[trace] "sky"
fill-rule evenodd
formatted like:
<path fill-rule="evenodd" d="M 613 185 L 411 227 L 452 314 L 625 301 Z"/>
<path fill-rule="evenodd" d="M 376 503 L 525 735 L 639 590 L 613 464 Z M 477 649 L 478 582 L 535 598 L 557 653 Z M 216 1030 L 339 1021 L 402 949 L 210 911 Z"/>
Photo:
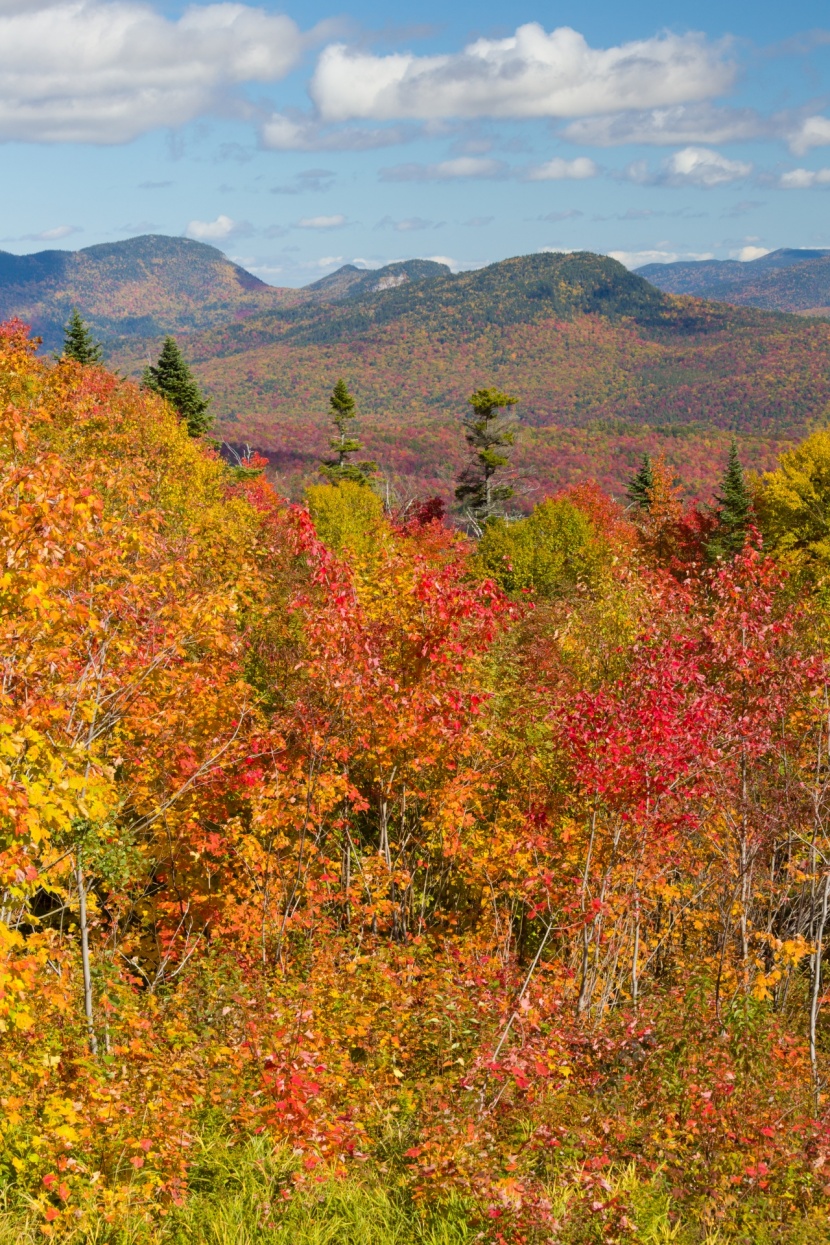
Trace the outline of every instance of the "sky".
<path fill-rule="evenodd" d="M 456 271 L 542 250 L 590 250 L 613 255 L 629 266 L 713 257 L 751 260 L 776 247 L 830 247 L 830 9 L 825 0 L 727 0 L 540 3 L 353 0 L 345 11 L 319 0 L 282 7 L 269 2 L 180 4 L 172 0 L 0 0 L 0 248 L 17 253 L 84 247 L 147 233 L 179 235 L 210 243 L 273 285 L 304 285 L 348 262 L 369 268 L 412 257 L 441 259 Z"/>

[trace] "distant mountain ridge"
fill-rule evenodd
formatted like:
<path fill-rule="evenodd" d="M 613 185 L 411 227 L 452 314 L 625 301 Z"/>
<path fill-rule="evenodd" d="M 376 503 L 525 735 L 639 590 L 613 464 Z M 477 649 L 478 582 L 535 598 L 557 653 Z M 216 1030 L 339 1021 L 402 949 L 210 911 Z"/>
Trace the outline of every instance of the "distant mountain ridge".
<path fill-rule="evenodd" d="M 217 248 L 186 238 L 146 235 L 124 241 L 97 245 L 77 251 L 49 250 L 22 256 L 0 251 L 0 320 L 16 315 L 28 322 L 50 350 L 60 345 L 64 325 L 75 306 L 103 341 L 126 337 L 148 338 L 169 333 L 189 333 L 261 313 L 303 304 L 337 301 L 450 274 L 447 265 L 425 260 L 404 261 L 371 271 L 348 265 L 302 289 L 270 286 L 228 258 Z"/>
<path fill-rule="evenodd" d="M 268 452 L 286 487 L 299 492 L 303 480 L 313 478 L 328 441 L 328 394 L 341 376 L 355 395 L 366 452 L 409 493 L 437 492 L 448 499 L 466 448 L 459 424 L 471 390 L 490 384 L 518 397 L 522 433 L 515 454 L 516 470 L 541 494 L 590 475 L 619 493 L 642 451 L 663 452 L 693 489 L 708 489 L 721 472 L 732 433 L 741 437 L 749 466 L 767 467 L 781 444 L 830 411 L 830 324 L 668 294 L 608 257 L 587 253 L 531 253 L 458 274 L 428 268 L 401 282 L 401 268 L 367 274 L 351 266 L 302 291 L 288 304 L 193 333 L 183 344 L 190 362 L 212 399 L 219 437 Z M 125 340 L 113 360 L 122 368 L 138 371 L 147 352 Z"/>
<path fill-rule="evenodd" d="M 744 306 L 801 314 L 830 314 L 830 250 L 782 248 L 750 261 L 724 260 L 685 261 L 665 264 L 655 263 L 636 269 L 637 273 L 665 292 L 689 295 Z"/>
<path fill-rule="evenodd" d="M 214 248 L 187 239 L 150 236 L 79 251 L 0 257 L 0 316 L 19 315 L 43 335 L 47 350 L 59 344 L 69 310 L 75 305 L 105 344 L 106 363 L 137 376 L 166 333 L 174 333 L 212 402 L 217 437 L 266 450 L 290 490 L 314 475 L 328 441 L 328 394 L 341 375 L 355 394 L 366 451 L 409 493 L 437 492 L 448 498 L 466 449 L 459 425 L 470 391 L 491 384 L 517 396 L 522 432 L 514 462 L 530 487 L 547 492 L 589 475 L 618 491 L 643 451 L 664 453 L 691 487 L 707 489 L 718 475 L 733 432 L 741 437 L 747 465 L 767 467 L 777 447 L 830 413 L 830 324 L 666 292 L 608 257 L 589 253 L 534 253 L 455 274 L 438 261 L 410 259 L 372 270 L 347 265 L 300 290 L 267 286 Z M 782 279 L 830 259 L 781 252 L 760 265 L 729 265 L 724 273 L 733 283 L 748 271 Z"/>

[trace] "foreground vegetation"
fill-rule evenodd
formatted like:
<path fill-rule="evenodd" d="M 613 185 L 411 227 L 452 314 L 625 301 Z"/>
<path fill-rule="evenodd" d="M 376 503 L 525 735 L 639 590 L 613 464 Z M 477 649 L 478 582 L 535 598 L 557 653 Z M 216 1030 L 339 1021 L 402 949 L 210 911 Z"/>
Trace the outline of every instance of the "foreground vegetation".
<path fill-rule="evenodd" d="M 520 523 L 487 518 L 477 543 L 446 528 L 430 501 L 390 514 L 365 482 L 347 477 L 309 489 L 306 507 L 288 506 L 249 461 L 230 469 L 154 393 L 74 360 L 38 363 L 21 325 L 8 324 L 0 337 L 0 817 L 0 1239 L 93 1242 L 482 1242 L 519 1244 L 827 1242 L 830 1143 L 825 948 L 830 902 L 830 684 L 826 662 L 830 434 L 818 432 L 757 486 L 750 517 L 736 456 L 720 510 L 683 507 L 663 463 L 644 464 L 635 508 L 627 513 L 589 484 L 547 500 Z"/>

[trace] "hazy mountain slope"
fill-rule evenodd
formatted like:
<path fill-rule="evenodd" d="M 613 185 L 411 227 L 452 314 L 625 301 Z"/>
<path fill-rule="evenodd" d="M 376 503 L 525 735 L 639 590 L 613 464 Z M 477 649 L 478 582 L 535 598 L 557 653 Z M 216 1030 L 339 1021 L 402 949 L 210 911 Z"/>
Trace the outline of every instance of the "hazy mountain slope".
<path fill-rule="evenodd" d="M 477 271 L 376 292 L 361 290 L 339 303 L 297 305 L 193 335 L 185 345 L 195 370 L 213 397 L 220 436 L 269 450 L 282 471 L 299 476 L 313 472 L 327 439 L 327 395 L 341 374 L 356 394 L 366 446 L 388 471 L 415 486 L 448 493 L 465 448 L 458 424 L 470 390 L 494 383 L 517 395 L 524 430 L 515 461 L 545 491 L 589 473 L 618 488 L 643 449 L 667 449 L 693 487 L 705 487 L 719 475 L 732 430 L 746 439 L 748 465 L 767 465 L 777 445 L 823 415 L 830 405 L 830 325 L 668 296 L 612 260 L 599 256 L 542 254 L 511 259 Z M 124 351 L 120 365 L 139 366 L 135 352 Z"/>
<path fill-rule="evenodd" d="M 307 301 L 333 301 L 396 288 L 407 283 L 433 280 L 450 274 L 450 268 L 445 264 L 432 260 L 416 260 L 394 262 L 380 269 L 365 270 L 350 264 L 344 265 L 336 271 L 301 289 L 298 293 Z"/>
<path fill-rule="evenodd" d="M 283 295 L 230 261 L 217 249 L 187 239 L 147 236 L 123 242 L 95 246 L 77 252 L 49 251 L 26 257 L 0 253 L 0 319 L 16 315 L 29 322 L 48 348 L 60 343 L 63 325 L 75 305 L 100 337 L 187 331 L 279 305 Z"/>
<path fill-rule="evenodd" d="M 830 308 L 830 251 L 781 249 L 753 261 L 700 261 L 665 264 L 651 264 L 637 270 L 638 274 L 662 290 L 670 293 L 691 295 L 738 305 L 790 312 L 820 312 Z"/>
<path fill-rule="evenodd" d="M 180 334 L 299 304 L 330 302 L 411 282 L 424 281 L 449 274 L 447 266 L 429 261 L 408 261 L 370 272 L 349 266 L 301 290 L 269 286 L 225 257 L 219 249 L 184 238 L 149 235 L 126 241 L 95 246 L 76 252 L 54 250 L 21 257 L 0 251 L 0 319 L 18 316 L 31 324 L 49 350 L 61 344 L 63 326 L 75 306 L 105 343 L 116 337 L 146 337 L 169 333 Z"/>

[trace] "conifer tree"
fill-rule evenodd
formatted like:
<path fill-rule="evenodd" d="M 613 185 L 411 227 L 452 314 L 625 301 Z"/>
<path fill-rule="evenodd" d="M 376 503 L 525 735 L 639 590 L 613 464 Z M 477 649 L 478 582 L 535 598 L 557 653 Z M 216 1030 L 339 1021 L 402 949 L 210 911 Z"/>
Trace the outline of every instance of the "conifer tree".
<path fill-rule="evenodd" d="M 630 479 L 626 489 L 626 495 L 634 508 L 638 510 L 650 510 L 655 481 L 652 461 L 649 453 L 644 453 L 640 467 Z"/>
<path fill-rule="evenodd" d="M 509 484 L 495 484 L 494 477 L 499 470 L 508 464 L 509 458 L 504 451 L 515 444 L 517 433 L 515 423 L 502 412 L 515 405 L 519 400 L 494 388 L 482 388 L 475 391 L 467 401 L 473 411 L 464 420 L 465 438 L 471 451 L 471 460 L 459 475 L 455 495 L 465 512 L 477 527 L 501 511 L 503 502 L 513 496 L 514 490 Z"/>
<path fill-rule="evenodd" d="M 157 365 L 146 367 L 142 380 L 142 385 L 166 398 L 186 424 L 190 435 L 196 437 L 203 435 L 210 428 L 212 421 L 207 412 L 209 401 L 202 393 L 185 360 L 175 340 L 171 337 L 166 337 Z"/>
<path fill-rule="evenodd" d="M 88 326 L 81 317 L 76 307 L 74 308 L 64 329 L 64 345 L 61 357 L 74 360 L 84 365 L 100 363 L 102 355 L 102 347 L 93 337 Z"/>
<path fill-rule="evenodd" d="M 743 470 L 738 455 L 736 440 L 732 439 L 728 461 L 721 485 L 721 493 L 716 496 L 717 525 L 707 544 L 707 554 L 711 559 L 732 557 L 742 549 L 745 543 L 752 510 L 752 499 L 746 484 Z"/>
<path fill-rule="evenodd" d="M 336 457 L 322 460 L 320 471 L 334 486 L 346 480 L 361 485 L 367 485 L 372 474 L 378 470 L 378 464 L 372 461 L 350 462 L 350 457 L 364 448 L 359 440 L 349 434 L 349 424 L 356 416 L 356 404 L 344 380 L 339 378 L 328 400 L 336 433 L 330 440 L 329 444 Z"/>

